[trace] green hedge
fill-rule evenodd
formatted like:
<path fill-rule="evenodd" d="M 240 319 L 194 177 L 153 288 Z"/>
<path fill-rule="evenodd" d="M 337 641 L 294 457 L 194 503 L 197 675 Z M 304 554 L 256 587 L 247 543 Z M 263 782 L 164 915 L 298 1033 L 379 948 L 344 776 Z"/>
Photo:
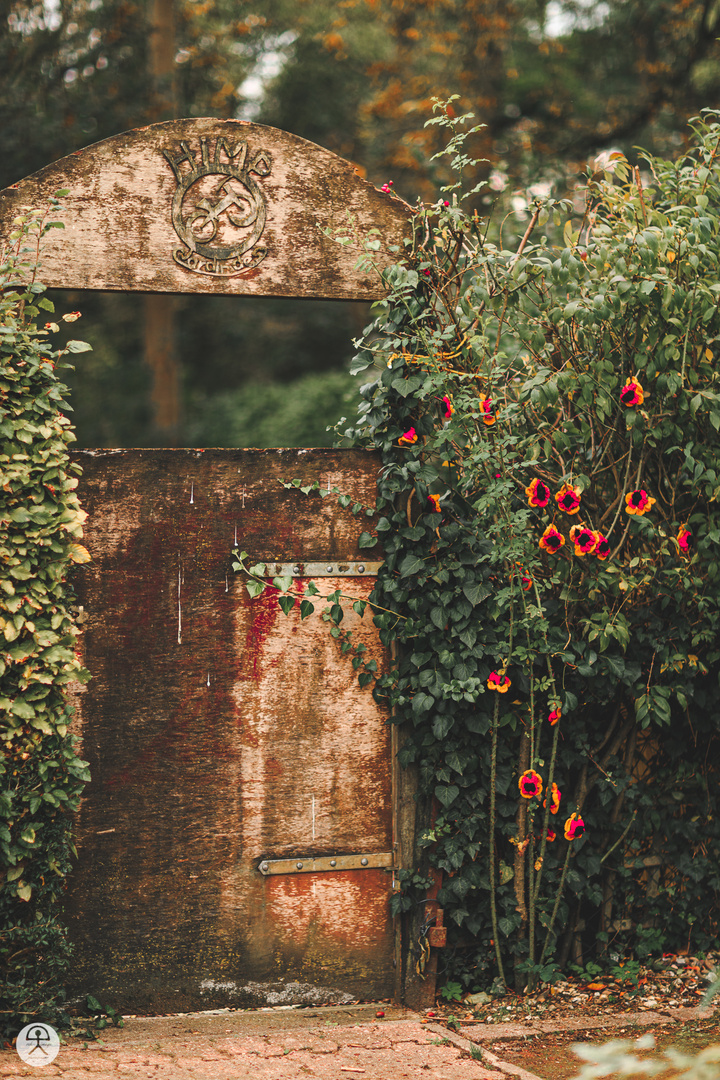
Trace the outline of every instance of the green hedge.
<path fill-rule="evenodd" d="M 511 981 L 519 988 L 558 977 L 559 967 L 671 949 L 716 947 L 720 914 L 720 808 L 718 804 L 720 624 L 720 123 L 715 112 L 692 121 L 692 145 L 678 162 L 642 158 L 638 169 L 617 154 L 587 180 L 584 212 L 564 203 L 533 201 L 511 247 L 507 222 L 486 223 L 467 210 L 459 182 L 416 213 L 415 246 L 383 277 L 390 291 L 361 343 L 354 371 L 375 375 L 347 442 L 383 451 L 376 527 L 386 557 L 373 600 L 398 614 L 375 614 L 385 644 L 398 643 L 397 662 L 375 687 L 410 733 L 401 760 L 418 765 L 423 791 L 436 799 L 437 817 L 422 839 L 429 862 L 445 872 L 441 895 L 452 931 L 447 976 L 470 988 Z M 437 121 L 450 127 L 449 156 L 460 173 L 465 165 L 463 121 L 438 104 Z M 408 872 L 397 909 L 416 910 L 418 874 Z"/>
<path fill-rule="evenodd" d="M 0 767 L 0 853 L 3 878 L 0 900 L 0 1025 L 5 1036 L 12 1035 L 31 1019 L 62 1021 L 63 977 L 69 964 L 70 946 L 58 914 L 66 877 L 71 865 L 73 816 L 89 772 L 77 755 L 74 737 L 68 733 L 72 710 L 65 699 L 69 684 L 87 677 L 76 652 L 78 631 L 71 607 L 73 595 L 68 576 L 73 565 L 90 559 L 81 543 L 84 515 L 76 494 L 78 468 L 69 462 L 68 447 L 74 440 L 63 386 L 55 371 L 69 353 L 86 351 L 86 344 L 72 340 L 61 353 L 50 344 L 59 324 L 51 323 L 53 307 L 36 278 L 39 247 L 59 204 L 54 198 L 46 210 L 29 210 L 18 219 L 0 254 L 0 685 L 0 738 L 4 747 Z M 63 318 L 73 322 L 78 313 L 67 313 Z"/>

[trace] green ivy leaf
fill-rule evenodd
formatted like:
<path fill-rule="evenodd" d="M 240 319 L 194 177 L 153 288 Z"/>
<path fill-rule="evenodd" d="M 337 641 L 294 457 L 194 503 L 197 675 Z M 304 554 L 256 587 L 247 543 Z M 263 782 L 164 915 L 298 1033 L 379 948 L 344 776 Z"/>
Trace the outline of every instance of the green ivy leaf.
<path fill-rule="evenodd" d="M 287 595 L 282 595 L 278 597 L 278 604 L 286 616 L 288 615 L 295 605 L 296 601 L 295 597 Z"/>

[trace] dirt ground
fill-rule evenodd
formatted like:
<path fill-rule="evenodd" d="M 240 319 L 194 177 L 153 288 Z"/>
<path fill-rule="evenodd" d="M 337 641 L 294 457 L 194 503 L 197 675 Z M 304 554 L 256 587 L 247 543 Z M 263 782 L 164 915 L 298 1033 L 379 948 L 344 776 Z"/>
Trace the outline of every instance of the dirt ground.
<path fill-rule="evenodd" d="M 654 1023 L 642 1028 L 635 1024 L 625 1027 L 583 1032 L 562 1030 L 562 1023 L 558 1022 L 558 1031 L 523 1036 L 519 1038 L 490 1041 L 484 1038 L 477 1041 L 505 1063 L 515 1065 L 544 1080 L 569 1080 L 577 1074 L 583 1062 L 571 1049 L 578 1042 L 601 1045 L 611 1039 L 636 1040 L 639 1036 L 649 1034 L 656 1039 L 656 1049 L 652 1051 L 635 1051 L 642 1058 L 661 1055 L 664 1050 L 671 1047 L 684 1053 L 695 1054 L 713 1044 L 720 1044 L 720 1012 L 708 1018 L 692 1020 L 679 1024 L 670 1022 Z M 667 1070 L 657 1074 L 661 1080 L 671 1080 L 682 1075 L 682 1071 L 668 1066 Z M 474 1042 L 474 1031 L 465 1029 L 462 1035 Z M 715 1074 L 720 1077 L 720 1066 Z"/>

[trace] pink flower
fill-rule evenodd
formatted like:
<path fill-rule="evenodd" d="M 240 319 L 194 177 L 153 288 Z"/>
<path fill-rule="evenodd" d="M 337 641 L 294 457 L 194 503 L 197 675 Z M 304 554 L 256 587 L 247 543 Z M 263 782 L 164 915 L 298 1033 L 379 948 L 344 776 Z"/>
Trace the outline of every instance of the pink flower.
<path fill-rule="evenodd" d="M 536 477 L 525 490 L 528 500 L 529 506 L 541 508 L 547 506 L 550 499 L 550 489 L 540 480 Z"/>
<path fill-rule="evenodd" d="M 603 561 L 608 558 L 610 551 L 610 544 L 606 537 L 601 533 L 596 531 L 595 534 L 597 540 L 594 552 L 597 558 Z"/>
<path fill-rule="evenodd" d="M 567 840 L 579 839 L 584 833 L 585 829 L 585 824 L 582 818 L 578 813 L 574 813 L 565 821 L 564 835 Z"/>
<path fill-rule="evenodd" d="M 509 689 L 511 685 L 511 680 L 505 675 L 498 672 L 492 672 L 488 678 L 487 683 L 488 688 L 496 691 L 500 693 L 506 693 Z"/>
<path fill-rule="evenodd" d="M 633 376 L 628 379 L 621 390 L 620 399 L 621 403 L 626 407 L 632 407 L 642 404 L 644 400 L 644 392 L 642 387 L 638 380 Z"/>
<path fill-rule="evenodd" d="M 543 789 L 542 777 L 535 770 L 530 769 L 522 773 L 519 779 L 518 784 L 521 796 L 528 799 L 541 796 Z"/>
<path fill-rule="evenodd" d="M 656 501 L 654 498 L 650 497 L 644 489 L 637 489 L 625 495 L 625 512 L 630 515 L 642 516 L 650 510 Z"/>
<path fill-rule="evenodd" d="M 398 443 L 402 446 L 411 445 L 417 442 L 418 437 L 415 428 L 411 427 L 398 439 Z"/>
<path fill-rule="evenodd" d="M 539 546 L 551 554 L 556 553 L 565 542 L 564 536 L 556 529 L 554 525 L 550 525 L 545 530 L 539 542 Z"/>
<path fill-rule="evenodd" d="M 592 553 L 596 548 L 598 541 L 598 534 L 585 526 L 579 525 L 570 529 L 570 538 L 575 546 L 575 555 L 582 556 Z"/>
<path fill-rule="evenodd" d="M 495 424 L 496 418 L 493 411 L 492 400 L 489 396 L 484 395 L 480 395 L 479 400 L 479 408 L 483 421 L 487 426 L 491 426 Z"/>
<path fill-rule="evenodd" d="M 444 419 L 449 420 L 453 414 L 454 410 L 449 398 L 446 394 L 442 399 L 445 407 Z"/>
<path fill-rule="evenodd" d="M 569 515 L 578 514 L 581 498 L 581 494 L 580 489 L 571 485 L 564 484 L 560 491 L 556 494 L 555 498 L 560 509 Z"/>
<path fill-rule="evenodd" d="M 561 797 L 561 792 L 556 783 L 553 783 L 551 787 L 550 796 L 550 811 L 553 815 L 557 814 L 560 806 L 562 795 Z M 547 804 L 547 800 L 546 799 L 543 803 L 544 808 Z"/>
<path fill-rule="evenodd" d="M 685 526 L 680 526 L 677 537 L 678 546 L 684 554 L 689 554 L 691 550 L 693 541 L 692 532 Z"/>

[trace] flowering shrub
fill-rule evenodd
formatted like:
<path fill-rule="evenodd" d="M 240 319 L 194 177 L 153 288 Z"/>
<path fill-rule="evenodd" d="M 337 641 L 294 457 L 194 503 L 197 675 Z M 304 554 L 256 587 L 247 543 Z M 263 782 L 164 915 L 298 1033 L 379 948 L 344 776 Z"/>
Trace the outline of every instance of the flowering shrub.
<path fill-rule="evenodd" d="M 58 911 L 72 852 L 72 817 L 88 775 L 86 764 L 78 758 L 68 727 L 71 711 L 64 698 L 69 682 L 87 677 L 74 651 L 78 629 L 71 611 L 72 591 L 66 579 L 72 565 L 90 559 L 80 542 L 84 517 L 76 493 L 78 468 L 69 462 L 68 446 L 75 439 L 65 414 L 65 389 L 54 370 L 65 352 L 81 352 L 90 346 L 71 340 L 62 353 L 52 348 L 51 337 L 59 325 L 43 319 L 52 318 L 53 306 L 35 277 L 38 247 L 48 225 L 45 213 L 30 211 L 15 221 L 16 229 L 0 252 L 0 621 L 0 736 L 3 746 L 0 773 L 0 863 L 4 876 L 0 905 L 0 1029 L 9 1036 L 33 1018 L 57 1022 L 63 998 L 62 980 L 69 964 L 70 947 Z M 63 320 L 73 322 L 80 316 L 72 311 Z"/>
<path fill-rule="evenodd" d="M 720 122 L 710 111 L 692 122 L 693 145 L 677 163 L 645 158 L 646 180 L 620 156 L 587 181 L 585 214 L 575 218 L 564 204 L 536 202 L 526 233 L 512 248 L 465 207 L 460 180 L 434 205 L 417 208 L 415 242 L 396 266 L 382 272 L 389 291 L 360 344 L 353 368 L 367 379 L 360 418 L 344 441 L 377 448 L 383 455 L 376 530 L 386 557 L 372 600 L 406 618 L 378 610 L 374 616 L 384 643 L 398 642 L 397 662 L 374 686 L 409 732 L 400 760 L 417 766 L 423 791 L 434 796 L 438 815 L 424 837 L 428 860 L 446 873 L 440 899 L 460 935 L 448 963 L 449 976 L 474 986 L 493 976 L 531 986 L 573 955 L 707 945 L 718 937 L 720 840 L 717 790 L 720 431 Z M 450 127 L 448 154 L 462 172 L 464 127 L 439 104 L 434 122 Z M 564 829 L 548 828 L 563 790 Z M 646 859 L 656 866 L 656 889 L 645 891 Z M 417 898 L 408 890 L 395 905 L 411 911 Z"/>

